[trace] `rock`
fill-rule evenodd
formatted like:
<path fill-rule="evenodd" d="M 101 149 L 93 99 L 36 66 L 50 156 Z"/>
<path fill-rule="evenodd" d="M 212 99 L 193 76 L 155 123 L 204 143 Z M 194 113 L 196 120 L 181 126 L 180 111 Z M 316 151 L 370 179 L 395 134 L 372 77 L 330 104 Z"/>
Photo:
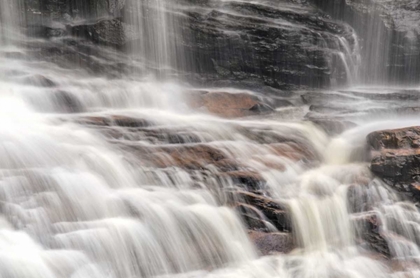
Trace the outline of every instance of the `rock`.
<path fill-rule="evenodd" d="M 250 171 L 227 171 L 229 172 L 224 172 L 219 175 L 222 176 L 231 178 L 234 184 L 240 184 L 241 186 L 242 187 L 247 188 L 250 190 L 257 190 L 261 189 L 266 182 L 260 174 L 256 172 Z"/>
<path fill-rule="evenodd" d="M 29 13 L 39 13 L 48 17 L 53 20 L 60 21 L 68 21 L 77 18 L 97 18 L 109 16 L 121 16 L 121 10 L 125 4 L 125 0 L 100 0 L 78 1 L 68 1 L 46 0 L 25 0 L 26 8 Z"/>
<path fill-rule="evenodd" d="M 71 27 L 71 33 L 73 36 L 85 38 L 98 44 L 117 47 L 120 48 L 126 44 L 128 40 L 134 39 L 134 36 L 131 36 L 130 28 L 124 23 L 119 19 L 104 19 L 97 22 L 91 24 L 87 23 L 83 24 L 79 24 Z"/>
<path fill-rule="evenodd" d="M 126 148 L 131 152 L 135 152 L 145 161 L 147 161 L 156 167 L 164 168 L 171 167 L 177 167 L 189 170 L 197 170 L 204 169 L 210 165 L 214 165 L 219 162 L 223 162 L 227 157 L 222 151 L 205 144 L 195 144 L 193 145 L 161 146 L 146 147 L 140 146 L 133 146 L 127 145 Z M 229 165 L 233 171 L 237 168 L 237 165 Z"/>
<path fill-rule="evenodd" d="M 112 123 L 118 126 L 123 127 L 133 128 L 146 127 L 150 126 L 150 122 L 143 119 L 135 118 L 126 116 L 114 115 L 115 116 L 111 116 Z"/>
<path fill-rule="evenodd" d="M 184 12 L 188 19 L 181 27 L 184 39 L 181 46 L 190 57 L 196 66 L 192 66 L 186 70 L 198 74 L 199 78 L 197 81 L 214 86 L 226 87 L 226 82 L 232 88 L 246 84 L 246 87 L 256 90 L 266 86 L 286 91 L 309 87 L 328 87 L 331 83 L 341 84 L 346 83 L 348 77 L 345 68 L 336 58 L 337 48 L 341 43 L 338 38 L 344 38 L 352 50 L 355 45 L 353 29 L 338 21 L 334 21 L 329 18 L 320 10 L 311 5 L 308 1 L 292 1 L 283 0 L 264 3 L 243 1 L 239 2 L 201 1 L 183 0 Z"/>
<path fill-rule="evenodd" d="M 356 46 L 353 29 L 339 21 L 333 20 L 320 10 L 306 1 L 270 0 L 270 4 L 255 2 L 243 2 L 174 0 L 165 7 L 170 15 L 171 26 L 167 26 L 168 30 L 174 30 L 170 36 L 180 38 L 167 43 L 179 53 L 175 67 L 188 75 L 187 79 L 191 82 L 219 87 L 235 87 L 267 92 L 276 92 L 280 95 L 289 94 L 291 90 L 309 87 L 327 87 L 332 84 L 345 84 L 349 78 L 346 69 L 337 57 L 338 51 L 343 51 L 342 43 L 343 39 L 352 51 Z M 138 1 L 130 0 L 95 0 L 85 1 L 25 0 L 27 26 L 30 34 L 46 38 L 66 38 L 70 35 L 98 44 L 115 47 L 122 50 L 134 48 L 140 44 L 153 46 L 161 43 L 154 34 L 148 35 L 139 35 L 139 21 L 148 26 L 153 26 L 155 18 L 147 18 L 149 11 L 141 18 L 131 18 L 133 3 L 139 8 Z M 260 103 L 246 109 L 259 113 L 272 109 Z M 279 100 L 274 107 L 281 107 L 291 105 L 287 100 Z M 91 63 L 96 62 L 85 57 L 80 58 Z M 108 71 L 98 68 L 99 73 Z"/>
<path fill-rule="evenodd" d="M 57 107 L 57 112 L 66 113 L 80 113 L 84 111 L 84 107 L 82 103 L 76 96 L 71 93 L 64 91 L 59 90 L 55 92 L 54 93 L 54 101 Z"/>
<path fill-rule="evenodd" d="M 373 209 L 369 194 L 367 185 L 370 181 L 370 179 L 368 179 L 365 184 L 359 185 L 361 184 L 354 184 L 350 186 L 349 187 L 347 191 L 347 198 L 348 208 L 351 214 L 352 213 L 360 213 L 368 211 Z"/>
<path fill-rule="evenodd" d="M 197 109 L 204 109 L 209 112 L 216 115 L 228 118 L 232 118 L 248 116 L 261 114 L 262 113 L 271 112 L 273 109 L 259 100 L 257 97 L 246 93 L 209 92 L 197 91 L 189 94 L 189 99 L 188 99 L 190 107 Z"/>
<path fill-rule="evenodd" d="M 356 31 L 359 37 L 360 46 L 363 64 L 361 68 L 361 78 L 365 81 L 378 84 L 385 82 L 394 83 L 398 82 L 407 84 L 408 83 L 417 84 L 420 78 L 420 6 L 418 1 L 408 0 L 391 1 L 371 0 L 340 0 L 336 1 L 312 0 L 316 5 L 336 19 L 342 20 L 350 24 Z"/>
<path fill-rule="evenodd" d="M 42 87 L 56 87 L 56 83 L 50 79 L 42 75 L 37 74 L 35 75 L 34 75 L 24 78 L 24 82 L 37 86 Z"/>
<path fill-rule="evenodd" d="M 359 240 L 366 242 L 369 248 L 387 258 L 391 258 L 391 251 L 388 245 L 386 232 L 382 231 L 380 219 L 375 212 L 370 213 L 365 213 L 360 215 L 356 215 L 353 219 L 356 229 L 356 235 Z"/>
<path fill-rule="evenodd" d="M 250 238 L 254 243 L 261 255 L 265 256 L 266 255 L 272 255 L 278 253 L 288 253 L 294 249 L 295 245 L 292 234 L 286 233 L 268 233 L 253 231 L 249 231 L 248 234 Z"/>
<path fill-rule="evenodd" d="M 274 227 L 280 231 L 285 232 L 291 231 L 292 226 L 291 221 L 287 212 L 286 209 L 274 200 L 268 197 L 261 195 L 245 191 L 234 191 L 230 192 L 232 200 L 236 200 L 240 204 L 245 203 L 256 209 L 258 213 L 253 215 L 249 213 L 249 209 L 246 208 L 246 206 L 241 205 L 237 208 L 241 214 L 245 216 L 245 222 L 250 217 L 259 219 L 271 223 Z M 256 227 L 250 224 L 249 228 L 254 228 Z"/>
<path fill-rule="evenodd" d="M 315 124 L 325 131 L 328 135 L 333 136 L 339 135 L 340 134 L 347 130 L 352 128 L 356 126 L 356 124 L 352 122 L 348 121 L 343 121 L 328 119 L 312 119 L 314 120 L 309 119 L 309 121 L 313 122 Z"/>
<path fill-rule="evenodd" d="M 404 193 L 409 196 L 413 197 L 417 200 L 420 200 L 420 189 L 419 185 L 420 177 L 420 127 L 410 127 L 401 129 L 377 131 L 372 133 L 367 136 L 368 143 L 371 148 L 371 171 L 380 177 L 388 184 L 392 186 L 397 190 Z"/>
<path fill-rule="evenodd" d="M 420 127 L 410 127 L 406 128 L 389 130 L 376 131 L 369 134 L 367 138 L 370 145 L 373 149 L 378 151 L 384 149 L 411 149 L 420 147 Z"/>
<path fill-rule="evenodd" d="M 77 122 L 81 124 L 87 125 L 100 126 L 115 126 L 129 128 L 137 128 L 148 127 L 152 125 L 151 122 L 144 119 L 132 117 L 119 115 L 111 115 L 109 116 L 91 116 L 81 117 L 77 118 Z"/>

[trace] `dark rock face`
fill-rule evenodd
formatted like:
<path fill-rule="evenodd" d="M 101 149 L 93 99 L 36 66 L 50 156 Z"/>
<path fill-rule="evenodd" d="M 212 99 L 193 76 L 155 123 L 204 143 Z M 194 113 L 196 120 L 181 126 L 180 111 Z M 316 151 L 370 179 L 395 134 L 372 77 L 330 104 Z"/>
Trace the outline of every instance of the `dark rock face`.
<path fill-rule="evenodd" d="M 315 8 L 306 4 L 299 4 L 288 1 L 267 1 L 263 3 L 245 3 L 202 1 L 198 8 L 193 10 L 187 10 L 186 14 L 189 19 L 188 24 L 182 25 L 184 36 L 184 47 L 187 53 L 191 53 L 194 64 L 190 70 L 200 74 L 202 79 L 214 85 L 230 83 L 236 85 L 240 83 L 255 87 L 267 86 L 284 90 L 294 89 L 304 86 L 325 87 L 334 84 L 345 83 L 347 78 L 346 74 L 337 52 L 343 51 L 344 46 L 340 42 L 340 37 L 349 42 L 351 49 L 354 45 L 353 31 L 350 27 L 331 20 Z"/>
<path fill-rule="evenodd" d="M 376 131 L 368 135 L 367 140 L 372 149 L 371 154 L 372 158 L 371 167 L 372 171 L 390 185 L 399 191 L 413 197 L 419 201 L 420 177 L 420 127 L 410 127 L 406 128 L 393 130 Z"/>
<path fill-rule="evenodd" d="M 272 88 L 285 91 L 310 87 L 326 87 L 345 84 L 356 72 L 358 43 L 362 51 L 363 61 L 361 77 L 366 82 L 390 81 L 415 83 L 420 80 L 420 8 L 417 2 L 412 0 L 392 1 L 365 0 L 359 1 L 335 1 L 313 0 L 309 1 L 273 0 L 246 3 L 204 0 L 200 1 L 178 0 L 170 3 L 171 13 L 176 14 L 174 24 L 179 25 L 177 34 L 169 34 L 172 46 L 178 50 L 176 68 L 188 73 L 187 79 L 196 83 L 217 86 L 233 86 L 263 91 L 268 91 Z M 60 0 L 25 0 L 27 26 L 29 34 L 48 38 L 72 35 L 99 44 L 124 49 L 133 41 L 153 40 L 153 36 L 141 38 L 128 23 L 124 15 L 132 8 L 129 0 Z M 342 22 L 348 23 L 352 28 Z"/>
<path fill-rule="evenodd" d="M 356 31 L 359 36 L 360 40 L 364 64 L 363 64 L 361 77 L 367 82 L 404 82 L 417 83 L 420 79 L 419 75 L 420 69 L 419 54 L 420 56 L 420 6 L 418 1 L 409 0 L 391 1 L 367 0 L 343 0 L 335 1 L 311 0 L 317 5 L 335 18 L 349 23 Z"/>
<path fill-rule="evenodd" d="M 268 0 L 262 3 L 240 3 L 220 1 L 202 1 L 180 0 L 170 4 L 179 18 L 174 18 L 174 24 L 179 25 L 179 34 L 169 34 L 169 40 L 173 40 L 174 48 L 182 49 L 183 56 L 177 64 L 177 68 L 188 73 L 187 80 L 202 84 L 220 86 L 233 86 L 268 91 L 272 88 L 283 90 L 291 90 L 308 86 L 315 87 L 324 87 L 347 83 L 349 76 L 341 54 L 347 55 L 348 48 L 356 48 L 353 31 L 350 27 L 332 20 L 310 4 Z M 71 35 L 102 45 L 130 49 L 129 41 L 152 40 L 154 36 L 140 37 L 126 21 L 124 9 L 130 9 L 130 2 L 121 0 L 60 1 L 44 0 L 26 0 L 28 8 L 27 24 L 29 31 L 32 35 L 49 38 Z M 351 64 L 352 57 L 347 57 L 346 63 Z"/>
<path fill-rule="evenodd" d="M 265 228 L 261 228 L 259 224 L 263 224 L 270 223 L 275 226 L 277 230 L 286 232 L 290 232 L 292 227 L 291 222 L 289 215 L 285 207 L 269 197 L 264 196 L 244 191 L 236 191 L 231 193 L 234 194 L 234 200 L 239 200 L 245 203 L 239 203 L 238 209 L 250 229 L 266 231 L 267 225 L 261 225 Z M 267 223 L 259 223 L 254 221 L 261 221 Z M 246 204 L 252 206 L 251 208 L 245 205 Z M 256 222 L 258 225 L 254 226 Z"/>
<path fill-rule="evenodd" d="M 77 25 L 70 28 L 72 35 L 83 38 L 87 39 L 95 43 L 103 45 L 112 46 L 119 48 L 123 47 L 127 43 L 129 30 L 129 27 L 119 19 L 104 19 L 96 22 L 92 24 L 87 24 Z"/>
<path fill-rule="evenodd" d="M 27 25 L 28 33 L 33 36 L 40 36 L 46 38 L 72 36 L 83 38 L 98 44 L 120 48 L 125 45 L 131 30 L 126 24 L 121 21 L 122 9 L 124 8 L 125 0 L 89 0 L 85 1 L 77 0 L 62 1 L 42 0 L 26 0 L 27 12 Z"/>

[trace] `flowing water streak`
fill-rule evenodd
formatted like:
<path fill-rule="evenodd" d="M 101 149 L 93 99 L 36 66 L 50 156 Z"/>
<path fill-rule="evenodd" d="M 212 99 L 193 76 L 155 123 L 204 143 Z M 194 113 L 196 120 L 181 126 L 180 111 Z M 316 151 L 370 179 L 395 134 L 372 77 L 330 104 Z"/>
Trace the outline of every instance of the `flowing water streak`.
<path fill-rule="evenodd" d="M 22 6 L 22 0 L 17 0 L 15 1 L 1 1 L 0 4 L 0 46 L 5 45 L 9 45 L 15 34 L 18 30 L 18 28 L 21 22 L 21 11 L 23 11 Z"/>
<path fill-rule="evenodd" d="M 227 121 L 208 116 L 180 113 L 182 106 L 172 105 L 179 89 L 133 79 L 112 81 L 89 76 L 82 72 L 63 72 L 46 63 L 32 65 L 5 59 L 4 61 L 33 77 L 36 73 L 43 72 L 83 105 L 84 115 L 106 116 L 118 113 L 145 117 L 149 120 L 203 134 L 200 142 L 216 147 L 232 158 L 238 158 L 264 176 L 281 202 L 289 205 L 295 225 L 294 232 L 302 250 L 286 256 L 281 255 L 256 260 L 257 256 L 236 214 L 229 208 L 220 206 L 220 201 L 203 186 L 199 191 L 191 185 L 190 173 L 174 168 L 177 178 L 165 176 L 162 170 L 156 168 L 146 169 L 139 163 L 125 160 L 127 153 L 122 152 L 94 132 L 71 122 L 72 117 L 61 114 L 43 114 L 64 112 L 54 96 L 56 89 L 35 87 L 29 82 L 16 81 L 6 75 L 7 69 L 2 68 L 0 122 L 3 128 L 0 133 L 0 184 L 1 211 L 5 220 L 1 222 L 0 260 L 2 277 L 112 277 L 190 276 L 227 277 L 372 277 L 385 275 L 387 270 L 383 265 L 361 255 L 354 247 L 351 220 L 346 202 L 346 189 L 357 177 L 366 175 L 364 164 L 350 165 L 351 157 L 336 159 L 345 165 L 325 165 L 307 173 L 304 167 L 290 160 L 277 158 L 270 148 L 254 142 L 233 128 L 236 123 L 248 131 L 269 131 L 265 136 L 286 135 L 303 141 L 322 153 L 329 139 L 314 126 L 303 123 L 279 123 L 268 121 Z M 285 165 L 287 170 L 272 169 L 261 163 L 261 158 Z M 345 146 L 356 146 L 366 136 L 358 134 L 356 142 L 346 142 Z M 401 233 L 413 239 L 407 222 Z M 337 148 L 326 158 L 340 156 L 342 148 Z M 157 64 L 164 63 L 161 54 L 152 56 Z M 402 247 L 396 240 L 398 254 L 406 254 Z M 139 138 L 137 144 L 147 144 L 147 138 Z M 393 215 L 384 208 L 384 214 Z"/>
<path fill-rule="evenodd" d="M 59 114 L 44 114 L 35 111 L 58 113 L 65 112 L 60 104 L 60 89 L 34 86 L 32 81 L 40 71 L 51 77 L 55 84 L 71 93 L 65 93 L 65 99 L 80 98 L 81 110 L 137 107 L 164 108 L 166 95 L 146 83 L 123 81 L 112 84 L 110 92 L 119 88 L 114 94 L 94 97 L 93 89 L 98 86 L 93 77 L 84 78 L 85 72 L 66 72 L 46 63 L 30 63 L 1 57 L 3 63 L 13 66 L 9 68 L 2 67 L 0 75 L 1 103 L 0 121 L 2 128 L 0 135 L 0 188 L 1 210 L 5 220 L 0 230 L 0 273 L 2 277 L 143 277 L 206 269 L 252 260 L 256 255 L 236 214 L 230 209 L 221 206 L 207 190 L 191 190 L 183 184 L 187 181 L 181 178 L 177 181 L 160 179 L 150 179 L 141 166 L 127 163 L 118 151 L 103 141 L 100 137 L 81 127 L 70 123 Z M 140 87 L 145 92 L 144 97 L 130 93 Z M 79 91 L 80 97 L 72 94 L 83 86 L 86 91 Z M 98 82 L 102 86 L 109 87 L 111 83 Z M 127 86 L 127 91 L 122 90 L 120 82 Z M 186 188 L 180 191 L 173 188 Z"/>
<path fill-rule="evenodd" d="M 139 57 L 148 63 L 151 69 L 155 69 L 158 74 L 163 74 L 171 68 L 178 68 L 178 62 L 183 60 L 183 53 L 178 44 L 178 40 L 182 40 L 182 34 L 180 33 L 178 19 L 175 14 L 174 8 L 175 2 L 163 0 L 147 0 L 143 1 L 131 0 L 126 5 L 130 8 L 125 8 L 126 12 L 125 16 L 128 24 L 132 26 L 138 39 L 132 43 L 131 50 L 133 57 Z"/>

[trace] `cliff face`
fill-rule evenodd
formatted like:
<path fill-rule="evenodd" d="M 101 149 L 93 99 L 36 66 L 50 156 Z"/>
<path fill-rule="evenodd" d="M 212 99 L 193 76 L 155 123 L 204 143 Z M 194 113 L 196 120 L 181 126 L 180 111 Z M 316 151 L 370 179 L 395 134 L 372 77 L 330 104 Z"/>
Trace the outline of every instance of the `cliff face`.
<path fill-rule="evenodd" d="M 355 29 L 360 39 L 363 59 L 365 61 L 362 74 L 365 82 L 372 83 L 384 82 L 401 83 L 417 83 L 420 79 L 420 36 L 420 2 L 413 0 L 390 1 L 370 0 L 344 0 L 334 1 L 312 0 L 316 5 L 334 18 L 348 23 Z"/>
<path fill-rule="evenodd" d="M 86 1 L 76 0 L 24 0 L 27 12 L 27 24 L 30 35 L 47 38 L 82 38 L 85 45 L 91 43 L 107 46 L 132 53 L 141 48 L 140 54 L 154 61 L 148 64 L 164 63 L 179 71 L 190 82 L 218 86 L 233 86 L 264 90 L 294 90 L 311 87 L 325 88 L 360 81 L 367 83 L 390 82 L 417 82 L 420 76 L 419 47 L 419 27 L 420 16 L 418 4 L 410 0 L 385 2 L 373 0 L 344 1 L 319 1 L 274 0 L 256 1 L 182 0 L 173 1 L 93 0 Z M 171 18 L 160 29 L 155 28 L 162 12 Z"/>

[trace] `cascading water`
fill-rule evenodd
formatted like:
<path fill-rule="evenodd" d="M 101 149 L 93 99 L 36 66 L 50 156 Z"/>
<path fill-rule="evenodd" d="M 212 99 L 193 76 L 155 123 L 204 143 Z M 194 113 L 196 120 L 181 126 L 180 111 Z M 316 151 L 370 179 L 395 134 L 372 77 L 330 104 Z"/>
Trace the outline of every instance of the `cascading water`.
<path fill-rule="evenodd" d="M 351 116 L 359 120 L 361 126 L 332 139 L 312 124 L 302 121 L 298 109 L 289 115 L 289 108 L 279 109 L 274 116 L 228 120 L 193 110 L 187 105 L 191 97 L 187 92 L 193 88 L 130 74 L 113 79 L 91 74 L 81 67 L 59 67 L 53 63 L 34 58 L 31 49 L 12 41 L 22 40 L 29 44 L 43 45 L 39 41 L 21 36 L 10 36 L 9 30 L 18 31 L 20 8 L 11 0 L 3 0 L 0 5 L 0 39 L 0 126 L 0 276 L 9 278 L 44 277 L 59 278 L 106 277 L 110 278 L 171 276 L 194 277 L 383 277 L 401 274 L 359 244 L 356 239 L 363 230 L 357 219 L 373 212 L 385 223 L 384 227 L 398 237 L 387 238 L 395 261 L 419 260 L 417 229 L 420 222 L 420 215 L 412 203 L 404 202 L 368 171 L 367 165 L 352 154 L 359 150 L 368 132 L 378 128 L 378 122 L 366 123 L 359 119 L 359 110 Z M 230 20 L 236 19 L 237 3 L 255 4 L 253 1 L 209 1 L 216 6 L 194 7 L 176 7 L 169 1 L 132 1 L 124 16 L 133 27 L 137 39 L 129 47 L 130 59 L 139 59 L 160 75 L 170 69 L 187 69 L 186 49 L 180 48 L 182 38 L 178 18 L 195 9 L 201 14 L 219 13 Z M 297 248 L 290 254 L 275 254 L 260 257 L 247 234 L 245 224 L 231 203 L 230 193 L 238 191 L 235 175 L 240 176 L 249 171 L 255 177 L 266 180 L 265 190 L 290 213 L 291 229 Z M 344 68 L 346 81 L 357 82 L 360 59 L 357 35 L 352 31 L 342 36 L 319 33 L 311 34 L 324 54 L 328 53 L 331 68 Z M 308 31 L 299 24 L 292 25 L 272 19 L 263 24 L 281 25 L 298 37 Z M 369 196 L 369 209 L 352 209 L 353 203 L 347 200 L 350 192 L 360 199 Z M 370 107 L 375 105 L 356 94 L 346 102 L 358 107 Z M 383 122 L 383 128 L 398 127 L 408 122 Z M 415 268 L 407 267 L 401 275 L 416 275 Z M 206 164 L 207 156 L 214 156 L 219 165 Z M 221 170 L 237 162 L 235 170 L 227 173 Z M 267 223 L 264 228 L 279 233 L 279 229 Z M 339 100 L 346 92 L 329 93 Z M 310 165 L 307 157 L 312 157 L 321 165 Z M 288 12 L 291 7 L 279 7 L 280 12 Z M 253 13 L 249 20 L 262 20 Z M 228 94 L 237 94 L 236 90 L 226 89 Z M 305 153 L 306 158 L 299 157 L 299 153 Z M 6 48 L 13 42 L 15 48 Z"/>

